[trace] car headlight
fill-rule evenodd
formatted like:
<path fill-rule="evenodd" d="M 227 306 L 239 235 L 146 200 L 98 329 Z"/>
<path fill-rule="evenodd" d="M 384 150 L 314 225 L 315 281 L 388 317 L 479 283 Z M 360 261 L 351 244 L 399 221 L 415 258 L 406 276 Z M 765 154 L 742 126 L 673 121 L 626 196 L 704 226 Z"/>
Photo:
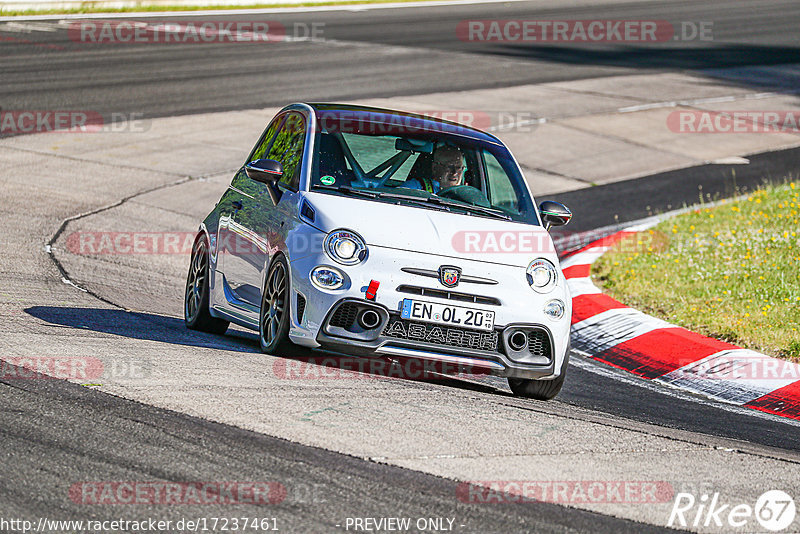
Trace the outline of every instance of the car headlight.
<path fill-rule="evenodd" d="M 342 287 L 344 283 L 344 278 L 341 272 L 334 268 L 323 266 L 319 266 L 312 270 L 310 277 L 311 281 L 318 287 L 325 289 L 337 289 Z"/>
<path fill-rule="evenodd" d="M 366 258 L 367 252 L 367 247 L 362 238 L 357 234 L 348 230 L 335 230 L 326 237 L 324 244 L 324 248 L 327 254 L 335 261 L 344 265 L 355 265 L 361 262 Z"/>
<path fill-rule="evenodd" d="M 536 291 L 540 293 L 546 293 L 552 290 L 558 282 L 558 273 L 554 265 L 549 261 L 545 259 L 539 258 L 530 263 L 526 271 L 526 275 L 529 285 Z"/>
<path fill-rule="evenodd" d="M 547 302 L 544 307 L 544 311 L 545 315 L 552 319 L 556 320 L 561 319 L 564 315 L 565 310 L 565 306 L 562 300 L 554 299 Z"/>

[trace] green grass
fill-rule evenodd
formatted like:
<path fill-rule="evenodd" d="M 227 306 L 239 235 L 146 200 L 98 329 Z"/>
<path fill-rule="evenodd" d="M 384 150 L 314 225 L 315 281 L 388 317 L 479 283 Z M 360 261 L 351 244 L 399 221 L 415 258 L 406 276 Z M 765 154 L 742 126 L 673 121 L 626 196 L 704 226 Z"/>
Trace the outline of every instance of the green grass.
<path fill-rule="evenodd" d="M 299 3 L 256 3 L 245 5 L 215 5 L 211 4 L 202 6 L 165 5 L 147 5 L 115 8 L 111 7 L 95 7 L 88 5 L 77 8 L 62 9 L 22 10 L 7 10 L 0 7 L 0 16 L 23 16 L 57 14 L 119 13 L 154 12 L 171 11 L 237 10 L 246 9 L 258 9 L 298 7 L 368 4 L 419 2 L 424 0 L 355 0 L 327 1 L 323 0 L 319 2 L 311 1 Z"/>
<path fill-rule="evenodd" d="M 738 201 L 714 207 L 703 206 L 665 221 L 651 230 L 636 235 L 620 244 L 594 264 L 592 274 L 596 284 L 617 300 L 655 316 L 705 335 L 778 357 L 800 361 L 800 187 L 797 182 L 758 190 Z"/>

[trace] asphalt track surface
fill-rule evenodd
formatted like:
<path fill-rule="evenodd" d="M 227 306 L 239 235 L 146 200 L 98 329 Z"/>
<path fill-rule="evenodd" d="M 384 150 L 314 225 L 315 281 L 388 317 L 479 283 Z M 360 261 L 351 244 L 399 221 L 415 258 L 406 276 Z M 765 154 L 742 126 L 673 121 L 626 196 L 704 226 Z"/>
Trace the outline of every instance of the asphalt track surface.
<path fill-rule="evenodd" d="M 346 517 L 456 517 L 464 527 L 455 529 L 462 532 L 657 532 L 660 528 L 575 509 L 566 514 L 563 507 L 546 503 L 507 504 L 498 506 L 477 506 L 456 501 L 456 482 L 400 468 L 379 464 L 159 409 L 96 392 L 62 381 L 31 380 L 2 383 L 0 400 L 3 425 L 2 440 L 5 453 L 0 499 L 3 517 L 87 518 L 86 506 L 63 499 L 74 481 L 98 480 L 229 481 L 271 481 L 284 485 L 284 498 L 273 505 L 232 504 L 160 507 L 156 513 L 144 506 L 136 506 L 135 511 L 112 506 L 95 506 L 90 519 L 103 521 L 123 518 L 133 521 L 154 517 L 176 523 L 183 518 L 254 517 L 274 519 L 281 532 L 328 532 L 340 530 Z"/>
<path fill-rule="evenodd" d="M 52 30 L 26 33 L 0 32 L 0 106 L 7 110 L 62 109 L 92 110 L 102 113 L 143 113 L 146 118 L 215 111 L 282 106 L 291 101 L 335 101 L 550 82 L 647 72 L 695 70 L 795 62 L 800 55 L 797 29 L 800 25 L 800 8 L 793 0 L 747 1 L 699 1 L 633 2 L 607 1 L 498 3 L 424 8 L 253 15 L 150 17 L 145 21 L 278 21 L 293 35 L 308 35 L 294 27 L 324 24 L 320 42 L 188 44 L 96 44 L 71 41 L 66 26 L 58 26 L 56 16 Z M 683 23 L 713 22 L 713 41 L 668 42 L 643 45 L 553 44 L 461 41 L 455 33 L 460 21 L 476 19 L 529 19 L 556 20 L 595 19 L 663 20 L 679 27 Z M 757 87 L 765 81 L 750 79 L 736 82 Z"/>
<path fill-rule="evenodd" d="M 749 2 L 594 3 L 571 7 L 549 7 L 535 2 L 434 8 L 249 17 L 262 20 L 325 22 L 327 44 L 299 42 L 272 44 L 268 51 L 258 45 L 129 45 L 90 50 L 68 39 L 65 30 L 25 35 L 26 40 L 65 48 L 60 50 L 17 41 L 0 42 L 0 104 L 5 109 L 92 109 L 102 112 L 142 112 L 149 117 L 280 105 L 289 100 L 340 100 L 522 84 L 664 70 L 691 70 L 797 61 L 800 14 L 796 2 L 759 2 L 757 12 Z M 75 480 L 278 480 L 305 492 L 290 495 L 283 505 L 258 511 L 261 517 L 277 517 L 284 531 L 327 532 L 335 529 L 336 517 L 402 515 L 425 517 L 457 516 L 471 531 L 602 532 L 646 532 L 648 525 L 544 503 L 498 507 L 469 507 L 453 499 L 455 482 L 417 472 L 363 460 L 136 403 L 62 381 L 2 380 L 0 384 L 0 439 L 5 457 L 0 467 L 0 510 L 4 516 L 82 516 L 86 509 L 64 502 L 64 489 Z M 777 420 L 728 411 L 688 396 L 678 399 L 574 366 L 557 401 L 545 405 L 502 397 L 523 409 L 547 410 L 629 426 L 643 432 L 688 435 L 718 447 L 734 446 L 794 463 L 800 459 L 800 429 Z M 594 48 L 465 43 L 453 38 L 455 24 L 469 18 L 587 18 L 598 17 L 715 21 L 715 42 L 675 44 L 663 47 Z M 737 182 L 710 182 L 709 174 L 726 170 L 721 166 L 693 169 L 558 195 L 576 210 L 576 231 L 587 230 L 626 219 L 695 202 L 700 194 L 724 197 L 759 183 L 765 176 L 795 170 L 800 166 L 797 149 L 757 157 Z M 89 328 L 126 330 L 128 336 L 155 328 L 185 337 L 181 321 L 154 314 L 136 314 L 106 325 L 100 313 Z M 86 311 L 61 314 L 35 306 L 27 311 L 57 328 L 86 328 Z M 236 507 L 158 510 L 159 519 L 234 514 Z M 457 381 L 424 387 L 467 389 L 480 398 L 495 399 L 506 394 L 488 385 Z M 251 339 L 239 336 L 226 339 L 241 350 L 257 351 Z M 95 507 L 92 518 L 116 518 L 120 513 L 112 507 Z M 126 517 L 148 516 L 147 507 L 126 508 Z M 760 87 L 758 79 L 736 82 Z"/>

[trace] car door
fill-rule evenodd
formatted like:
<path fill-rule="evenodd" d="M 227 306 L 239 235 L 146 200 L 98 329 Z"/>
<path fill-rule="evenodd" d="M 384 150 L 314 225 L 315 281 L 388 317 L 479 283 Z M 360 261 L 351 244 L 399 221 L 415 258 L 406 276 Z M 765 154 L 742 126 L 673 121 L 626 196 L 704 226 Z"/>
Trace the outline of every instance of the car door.
<path fill-rule="evenodd" d="M 254 305 L 259 306 L 258 296 L 260 288 L 247 283 L 249 269 L 248 262 L 253 260 L 252 247 L 259 247 L 260 241 L 246 231 L 246 224 L 255 217 L 262 203 L 261 196 L 266 190 L 265 186 L 250 179 L 242 166 L 234 177 L 228 189 L 220 201 L 220 208 L 218 269 L 223 273 L 226 286 L 226 296 L 229 304 L 252 311 Z M 282 125 L 286 117 L 285 113 L 275 117 L 269 125 L 249 156 L 248 162 L 266 157 L 277 132 Z"/>
<path fill-rule="evenodd" d="M 234 266 L 231 272 L 230 284 L 237 298 L 252 306 L 260 307 L 260 298 L 265 271 L 273 254 L 283 248 L 287 232 L 292 225 L 287 223 L 294 212 L 301 171 L 306 129 L 304 116 L 296 112 L 288 112 L 265 153 L 254 153 L 250 160 L 266 158 L 282 162 L 284 173 L 278 186 L 283 191 L 278 205 L 273 204 L 266 185 L 252 180 L 242 190 L 246 193 L 242 208 L 234 213 L 230 225 L 231 231 L 236 233 L 236 243 L 242 246 L 228 257 Z"/>

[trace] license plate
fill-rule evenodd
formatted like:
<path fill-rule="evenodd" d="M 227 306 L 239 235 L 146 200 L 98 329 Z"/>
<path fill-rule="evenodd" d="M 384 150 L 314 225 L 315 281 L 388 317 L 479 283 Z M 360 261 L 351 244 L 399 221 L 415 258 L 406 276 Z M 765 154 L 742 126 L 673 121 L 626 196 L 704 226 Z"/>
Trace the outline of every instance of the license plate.
<path fill-rule="evenodd" d="M 403 299 L 401 317 L 405 319 L 456 326 L 465 328 L 489 331 L 493 331 L 495 312 L 464 307 L 419 301 L 410 299 Z"/>

